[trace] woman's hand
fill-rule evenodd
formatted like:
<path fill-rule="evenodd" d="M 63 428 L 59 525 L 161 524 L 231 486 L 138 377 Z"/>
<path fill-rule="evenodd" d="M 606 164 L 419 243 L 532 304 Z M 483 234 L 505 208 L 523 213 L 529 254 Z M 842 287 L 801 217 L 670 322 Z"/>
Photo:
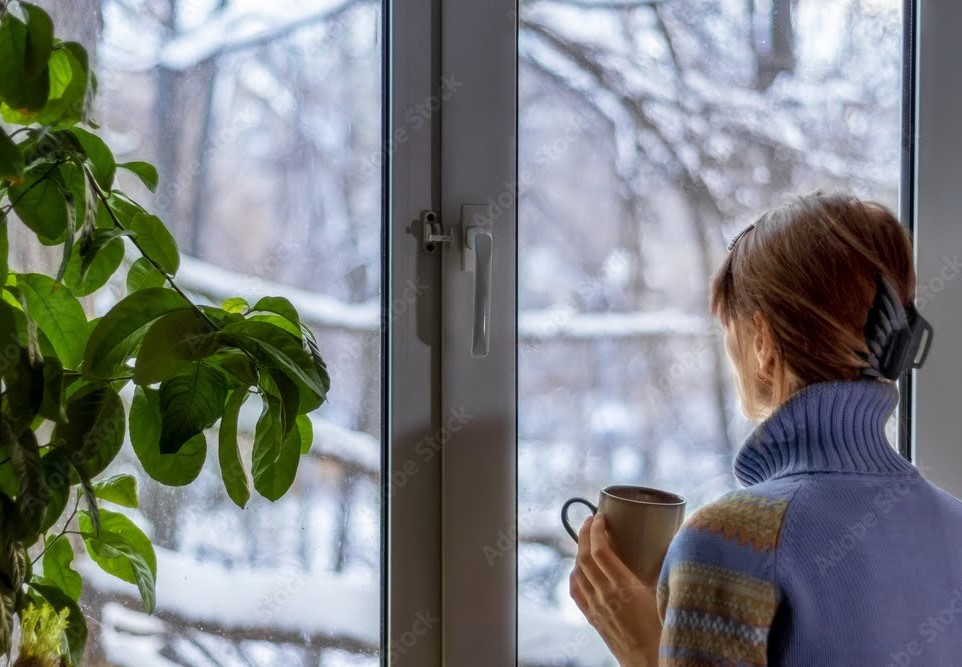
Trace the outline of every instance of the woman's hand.
<path fill-rule="evenodd" d="M 570 594 L 591 625 L 595 628 L 622 667 L 657 667 L 661 624 L 657 611 L 655 590 L 652 585 L 641 582 L 616 555 L 609 544 L 603 515 L 587 518 L 579 532 L 576 564 L 570 576 Z"/>

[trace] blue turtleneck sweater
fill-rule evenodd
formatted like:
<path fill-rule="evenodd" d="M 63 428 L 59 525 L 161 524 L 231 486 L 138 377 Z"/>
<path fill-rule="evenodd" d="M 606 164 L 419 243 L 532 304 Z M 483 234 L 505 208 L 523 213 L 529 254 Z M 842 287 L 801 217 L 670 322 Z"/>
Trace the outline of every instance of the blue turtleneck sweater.
<path fill-rule="evenodd" d="M 898 390 L 892 382 L 868 379 L 813 383 L 799 391 L 756 427 L 737 453 L 733 471 L 743 487 L 692 513 L 671 545 L 659 579 L 658 602 L 663 624 L 659 665 L 671 667 L 778 665 L 784 667 L 959 667 L 962 663 L 962 503 L 928 481 L 890 446 L 884 434 L 885 424 L 898 402 Z"/>

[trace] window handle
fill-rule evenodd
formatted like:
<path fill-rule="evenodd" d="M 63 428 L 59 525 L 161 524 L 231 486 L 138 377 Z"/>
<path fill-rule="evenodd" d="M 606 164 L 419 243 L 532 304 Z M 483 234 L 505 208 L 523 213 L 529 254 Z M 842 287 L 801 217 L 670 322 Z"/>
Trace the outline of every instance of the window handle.
<path fill-rule="evenodd" d="M 466 272 L 475 272 L 471 357 L 482 358 L 488 356 L 490 337 L 491 298 L 491 286 L 493 262 L 493 239 L 489 206 L 464 206 L 462 212 L 462 224 L 464 243 L 462 251 L 462 267 Z"/>

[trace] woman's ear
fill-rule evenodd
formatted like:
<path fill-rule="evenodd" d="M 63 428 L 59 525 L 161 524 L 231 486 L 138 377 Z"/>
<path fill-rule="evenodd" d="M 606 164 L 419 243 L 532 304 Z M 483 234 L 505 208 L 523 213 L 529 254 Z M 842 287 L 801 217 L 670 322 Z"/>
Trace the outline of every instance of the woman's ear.
<path fill-rule="evenodd" d="M 760 311 L 756 311 L 753 316 L 754 333 L 753 340 L 753 350 L 756 356 L 758 364 L 758 369 L 764 371 L 774 366 L 774 342 L 771 331 L 766 320 Z"/>

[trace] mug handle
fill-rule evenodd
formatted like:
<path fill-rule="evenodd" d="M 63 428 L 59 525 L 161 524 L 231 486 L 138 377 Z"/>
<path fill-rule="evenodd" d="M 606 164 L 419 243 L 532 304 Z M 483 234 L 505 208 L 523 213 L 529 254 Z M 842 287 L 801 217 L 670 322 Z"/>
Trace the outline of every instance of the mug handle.
<path fill-rule="evenodd" d="M 571 537 L 577 542 L 578 538 L 576 531 L 571 526 L 567 516 L 568 508 L 573 504 L 580 503 L 585 505 L 591 510 L 592 514 L 596 513 L 598 509 L 592 502 L 583 498 L 575 497 L 566 501 L 562 507 L 561 512 L 562 521 L 566 530 Z"/>

